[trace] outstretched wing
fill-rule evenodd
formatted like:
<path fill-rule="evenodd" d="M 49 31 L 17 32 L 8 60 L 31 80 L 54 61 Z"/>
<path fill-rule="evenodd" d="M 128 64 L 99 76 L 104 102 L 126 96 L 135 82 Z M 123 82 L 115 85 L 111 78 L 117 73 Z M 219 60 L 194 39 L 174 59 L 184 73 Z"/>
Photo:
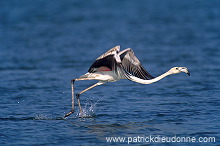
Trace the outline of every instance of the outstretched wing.
<path fill-rule="evenodd" d="M 117 59 L 118 55 L 114 55 L 117 54 L 120 50 L 120 46 L 117 46 L 113 48 L 108 51 L 96 59 L 94 63 L 91 66 L 88 71 L 89 72 L 91 73 L 105 71 L 115 71 L 116 69 L 117 60 L 120 61 L 120 58 Z"/>
<path fill-rule="evenodd" d="M 133 50 L 131 48 L 127 48 L 129 49 L 126 49 L 120 52 L 119 52 L 118 56 L 119 54 L 122 64 L 122 65 L 127 72 L 136 77 L 147 80 L 155 78 L 151 75 L 150 75 L 142 65 L 135 55 L 134 54 Z"/>
<path fill-rule="evenodd" d="M 114 55 L 116 53 L 120 51 L 120 46 L 115 46 L 115 47 L 111 49 L 96 59 L 97 60 L 98 60 L 110 55 Z"/>

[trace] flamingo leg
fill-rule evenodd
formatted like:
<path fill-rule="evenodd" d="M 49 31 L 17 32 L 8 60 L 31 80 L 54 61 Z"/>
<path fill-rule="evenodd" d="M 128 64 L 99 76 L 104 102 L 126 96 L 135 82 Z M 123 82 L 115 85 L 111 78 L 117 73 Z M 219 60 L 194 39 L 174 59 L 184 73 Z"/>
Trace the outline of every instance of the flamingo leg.
<path fill-rule="evenodd" d="M 75 112 L 74 107 L 74 83 L 75 81 L 86 80 L 96 80 L 93 78 L 77 78 L 79 79 L 75 79 L 71 80 L 71 84 L 72 94 L 72 108 L 70 112 L 64 115 L 64 117 L 66 117 L 70 115 Z M 77 94 L 76 95 L 76 96 L 80 110 L 80 113 L 82 113 L 82 108 L 80 102 L 79 95 L 98 85 L 104 84 L 101 82 L 99 82 L 95 84 L 84 90 Z"/>
<path fill-rule="evenodd" d="M 74 114 L 74 83 L 76 79 L 72 79 L 74 80 L 71 80 L 71 84 L 72 94 L 72 108 L 70 112 L 64 115 L 66 116 L 63 117 L 66 117 L 72 114 L 73 112 Z"/>
<path fill-rule="evenodd" d="M 80 99 L 80 95 L 85 92 L 99 85 L 104 84 L 103 82 L 99 82 L 91 86 L 80 92 L 76 94 L 76 97 L 80 111 L 81 116 L 83 112 L 83 110 L 81 106 Z"/>

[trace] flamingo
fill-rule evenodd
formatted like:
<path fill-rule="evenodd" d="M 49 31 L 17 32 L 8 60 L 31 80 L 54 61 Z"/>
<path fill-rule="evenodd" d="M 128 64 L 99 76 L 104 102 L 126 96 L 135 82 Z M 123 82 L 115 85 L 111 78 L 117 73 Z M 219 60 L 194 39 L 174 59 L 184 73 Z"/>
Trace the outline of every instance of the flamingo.
<path fill-rule="evenodd" d="M 75 81 L 90 80 L 98 80 L 98 82 L 91 86 L 76 94 L 76 98 L 78 103 L 80 114 L 84 113 L 80 103 L 80 95 L 85 92 L 97 86 L 104 84 L 108 82 L 113 82 L 117 81 L 121 79 L 127 79 L 138 83 L 145 84 L 150 84 L 158 81 L 169 75 L 173 74 L 177 74 L 183 72 L 189 75 L 190 77 L 190 73 L 186 67 L 174 67 L 169 70 L 163 74 L 157 77 L 154 77 L 150 74 L 147 71 L 142 65 L 135 55 L 134 54 L 133 50 L 130 48 L 120 51 L 120 46 L 115 46 L 115 47 L 111 49 L 96 59 L 95 61 L 90 67 L 87 73 L 83 75 L 78 78 L 74 79 L 71 80 L 72 98 L 72 108 L 70 112 L 66 114 L 65 114 L 64 118 L 74 113 L 74 85 Z"/>

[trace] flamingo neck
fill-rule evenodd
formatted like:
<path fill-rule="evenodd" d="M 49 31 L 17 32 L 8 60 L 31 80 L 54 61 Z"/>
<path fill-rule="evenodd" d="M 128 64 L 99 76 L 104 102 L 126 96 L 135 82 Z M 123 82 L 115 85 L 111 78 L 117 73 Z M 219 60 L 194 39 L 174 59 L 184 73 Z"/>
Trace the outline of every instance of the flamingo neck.
<path fill-rule="evenodd" d="M 150 84 L 158 81 L 169 75 L 171 75 L 171 74 L 168 70 L 167 72 L 153 79 L 147 80 L 141 79 L 134 76 L 129 76 L 130 80 L 131 80 L 138 83 L 145 84 Z"/>

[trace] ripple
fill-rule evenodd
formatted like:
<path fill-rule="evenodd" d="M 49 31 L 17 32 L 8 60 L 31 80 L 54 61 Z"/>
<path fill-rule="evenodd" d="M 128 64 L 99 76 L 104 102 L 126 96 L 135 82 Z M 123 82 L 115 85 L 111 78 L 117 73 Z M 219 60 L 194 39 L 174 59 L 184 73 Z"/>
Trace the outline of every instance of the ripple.
<path fill-rule="evenodd" d="M 30 120 L 34 120 L 34 117 L 26 117 L 22 118 L 12 117 L 8 117 L 4 118 L 0 118 L 0 121 L 19 121 Z"/>
<path fill-rule="evenodd" d="M 35 120 L 65 120 L 65 118 L 63 117 L 49 117 L 46 115 L 41 114 L 36 116 L 32 119 Z"/>
<path fill-rule="evenodd" d="M 39 114 L 41 115 L 38 115 L 34 117 L 20 117 L 22 118 L 14 117 L 9 117 L 3 118 L 5 117 L 0 118 L 0 121 L 19 121 L 34 120 L 65 120 L 65 118 L 63 117 L 49 117 L 45 115 Z"/>

